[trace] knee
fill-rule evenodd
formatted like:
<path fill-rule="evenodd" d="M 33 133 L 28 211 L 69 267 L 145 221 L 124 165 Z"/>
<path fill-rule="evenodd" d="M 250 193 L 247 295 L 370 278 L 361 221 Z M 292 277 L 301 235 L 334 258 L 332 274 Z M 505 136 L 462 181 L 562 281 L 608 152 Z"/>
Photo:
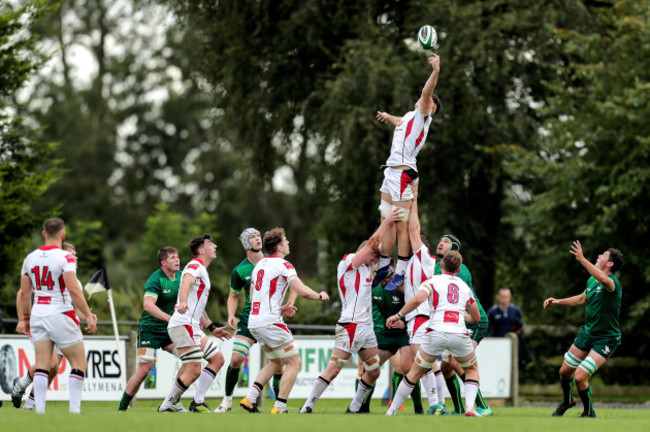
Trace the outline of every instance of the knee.
<path fill-rule="evenodd" d="M 218 354 L 211 358 L 209 362 L 212 367 L 210 368 L 214 368 L 215 372 L 221 369 L 225 362 L 225 360 L 222 353 L 220 351 Z"/>
<path fill-rule="evenodd" d="M 366 372 L 367 376 L 370 380 L 374 381 L 378 380 L 377 379 L 380 375 L 380 368 L 379 368 L 367 371 Z"/>
<path fill-rule="evenodd" d="M 230 366 L 231 368 L 236 369 L 240 368 L 244 360 L 244 358 L 241 354 L 235 353 L 234 352 L 231 359 Z"/>
<path fill-rule="evenodd" d="M 575 369 L 566 367 L 561 367 L 559 371 L 559 376 L 561 380 L 566 381 L 571 379 L 576 371 Z M 576 375 L 576 380 L 577 378 L 577 373 Z"/>
<path fill-rule="evenodd" d="M 443 361 L 440 368 L 445 376 L 447 376 L 453 372 L 454 372 L 454 369 L 452 365 L 448 362 Z"/>
<path fill-rule="evenodd" d="M 576 385 L 579 389 L 583 389 L 586 385 L 587 384 L 590 377 L 590 375 L 586 372 L 579 369 L 575 372 L 575 381 Z"/>
<path fill-rule="evenodd" d="M 145 362 L 143 363 L 139 363 L 137 369 L 140 375 L 146 376 L 148 374 L 153 370 L 154 363 L 152 362 Z"/>

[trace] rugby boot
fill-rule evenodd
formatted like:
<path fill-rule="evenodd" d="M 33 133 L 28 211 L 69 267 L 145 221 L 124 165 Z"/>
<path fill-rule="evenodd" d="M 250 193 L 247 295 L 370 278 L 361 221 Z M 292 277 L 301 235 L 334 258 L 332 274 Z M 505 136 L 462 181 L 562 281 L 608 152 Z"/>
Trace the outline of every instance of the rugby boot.
<path fill-rule="evenodd" d="M 576 400 L 574 399 L 568 404 L 563 403 L 565 402 L 561 402 L 553 413 L 552 416 L 563 416 L 566 411 L 570 408 L 574 407 L 576 404 Z"/>
<path fill-rule="evenodd" d="M 190 412 L 201 413 L 212 413 L 212 411 L 204 402 L 202 403 L 196 403 L 193 399 L 189 406 L 189 410 Z"/>
<path fill-rule="evenodd" d="M 403 286 L 404 282 L 404 274 L 396 274 L 392 279 L 384 288 L 385 291 L 394 291 Z"/>
<path fill-rule="evenodd" d="M 251 402 L 247 397 L 244 397 L 240 402 L 240 407 L 251 413 L 260 413 L 260 412 L 256 403 Z"/>
<path fill-rule="evenodd" d="M 13 379 L 13 384 L 11 396 L 11 401 L 15 408 L 20 408 L 25 391 L 25 389 L 22 389 L 20 385 L 20 376 Z"/>
<path fill-rule="evenodd" d="M 288 414 L 288 411 L 286 410 L 282 410 L 275 406 L 274 406 L 270 412 L 270 414 L 274 415 L 279 414 Z"/>

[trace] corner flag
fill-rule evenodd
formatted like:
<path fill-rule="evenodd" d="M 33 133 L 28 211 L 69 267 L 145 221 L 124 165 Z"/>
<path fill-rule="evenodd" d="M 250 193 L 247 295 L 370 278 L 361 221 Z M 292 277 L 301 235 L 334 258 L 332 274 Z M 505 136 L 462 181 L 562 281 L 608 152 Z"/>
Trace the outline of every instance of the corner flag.
<path fill-rule="evenodd" d="M 107 272 L 105 266 L 95 272 L 91 277 L 88 282 L 83 289 L 88 293 L 90 299 L 94 293 L 109 291 L 110 290 L 110 286 Z"/>

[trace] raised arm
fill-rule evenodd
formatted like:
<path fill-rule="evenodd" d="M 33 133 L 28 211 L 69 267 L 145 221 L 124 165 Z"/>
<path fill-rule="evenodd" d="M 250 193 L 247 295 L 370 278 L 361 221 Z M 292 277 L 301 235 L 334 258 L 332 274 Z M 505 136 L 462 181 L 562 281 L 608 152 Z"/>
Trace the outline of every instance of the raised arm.
<path fill-rule="evenodd" d="M 401 122 L 401 117 L 398 117 L 390 114 L 386 112 L 377 111 L 377 115 L 376 116 L 377 120 L 383 123 L 387 123 L 389 122 L 396 126 L 398 124 Z"/>
<path fill-rule="evenodd" d="M 579 262 L 586 268 L 590 275 L 597 279 L 601 284 L 603 284 L 608 291 L 613 291 L 615 288 L 614 281 L 610 278 L 601 270 L 593 264 L 586 259 L 583 254 L 582 249 L 580 242 L 576 240 L 572 244 L 570 253 L 574 255 Z"/>
<path fill-rule="evenodd" d="M 423 283 L 420 287 L 415 295 L 409 299 L 409 301 L 402 307 L 398 313 L 389 317 L 386 322 L 386 326 L 389 328 L 393 328 L 398 321 L 403 320 L 406 315 L 417 308 L 420 304 L 426 300 L 430 294 L 432 289 L 427 283 Z"/>
<path fill-rule="evenodd" d="M 431 55 L 427 60 L 433 69 L 422 90 L 419 109 L 423 115 L 428 115 L 433 107 L 433 102 L 432 98 L 438 79 L 440 67 L 440 60 L 439 56 L 432 52 Z"/>
<path fill-rule="evenodd" d="M 379 244 L 384 234 L 393 222 L 401 220 L 403 216 L 403 210 L 400 208 L 394 208 L 391 212 L 382 222 L 379 227 L 375 232 L 368 240 L 364 247 L 355 254 L 352 260 L 351 264 L 353 268 L 358 268 L 368 259 L 373 252 L 379 250 Z"/>

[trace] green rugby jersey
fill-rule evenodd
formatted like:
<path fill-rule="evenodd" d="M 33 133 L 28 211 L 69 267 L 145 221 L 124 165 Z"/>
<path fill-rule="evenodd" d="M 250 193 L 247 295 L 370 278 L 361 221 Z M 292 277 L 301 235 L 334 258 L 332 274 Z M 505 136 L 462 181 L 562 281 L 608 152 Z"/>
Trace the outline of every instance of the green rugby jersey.
<path fill-rule="evenodd" d="M 621 334 L 619 325 L 619 321 L 622 293 L 622 286 L 615 275 L 611 274 L 607 276 L 614 281 L 614 291 L 608 291 L 595 277 L 590 277 L 587 282 L 587 287 L 584 293 L 587 297 L 586 306 L 586 323 L 584 327 L 585 331 L 591 335 L 608 336 L 620 338 Z"/>
<path fill-rule="evenodd" d="M 145 295 L 155 296 L 156 300 L 156 306 L 166 313 L 170 315 L 174 314 L 174 308 L 176 303 L 180 285 L 181 271 L 177 271 L 173 279 L 168 278 L 162 269 L 158 269 L 152 274 L 146 282 L 144 287 Z M 167 327 L 167 322 L 154 317 L 144 310 L 138 325 L 161 329 L 166 331 Z"/>
<path fill-rule="evenodd" d="M 250 262 L 246 257 L 241 263 L 234 268 L 231 277 L 231 283 L 230 290 L 239 295 L 243 289 L 244 290 L 246 299 L 242 310 L 239 315 L 239 319 L 247 323 L 251 311 L 250 292 L 250 287 L 252 275 L 255 265 Z"/>
<path fill-rule="evenodd" d="M 487 314 L 482 306 L 478 297 L 476 294 L 472 284 L 472 279 L 471 274 L 469 270 L 465 264 L 461 264 L 460 270 L 457 276 L 467 284 L 470 288 L 473 294 L 479 309 L 480 313 L 480 321 L 477 323 L 466 323 L 467 328 L 475 328 L 482 323 L 487 324 L 488 322 Z M 441 258 L 436 260 L 434 275 L 442 274 L 441 269 Z"/>
<path fill-rule="evenodd" d="M 404 305 L 404 294 L 398 290 L 390 292 L 385 290 L 380 283 L 372 289 L 373 320 L 375 331 L 379 330 L 383 332 L 383 335 L 387 337 L 404 334 L 406 333 L 406 329 L 390 329 L 385 326 L 387 318 L 397 313 Z"/>

